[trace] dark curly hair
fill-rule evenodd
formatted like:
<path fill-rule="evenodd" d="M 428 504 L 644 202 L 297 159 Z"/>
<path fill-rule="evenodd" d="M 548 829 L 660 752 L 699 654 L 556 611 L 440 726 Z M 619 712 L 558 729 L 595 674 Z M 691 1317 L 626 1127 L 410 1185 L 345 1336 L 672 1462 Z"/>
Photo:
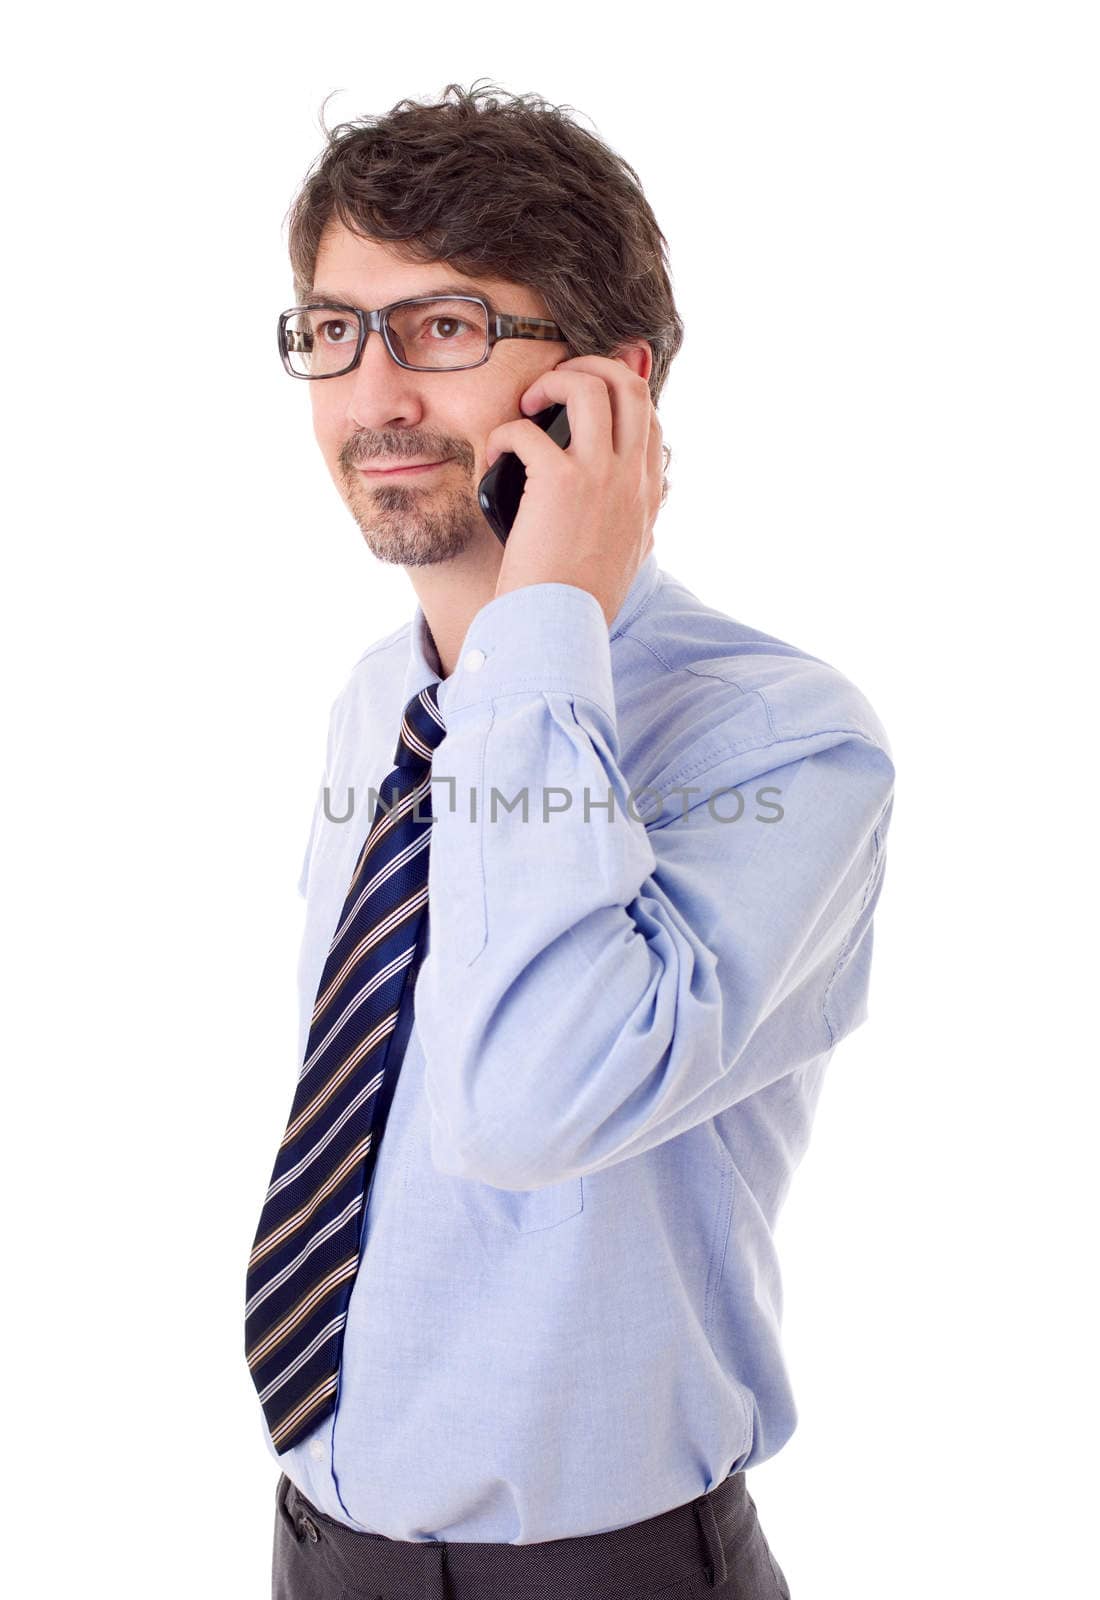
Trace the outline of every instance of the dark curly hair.
<path fill-rule="evenodd" d="M 486 79 L 467 90 L 449 83 L 436 104 L 402 99 L 387 113 L 326 127 L 322 105 L 321 126 L 327 141 L 289 207 L 289 252 L 297 301 L 305 301 L 312 291 L 317 253 L 324 227 L 333 215 L 350 231 L 385 243 L 408 262 L 446 261 L 466 276 L 493 275 L 537 290 L 573 354 L 611 355 L 624 344 L 647 340 L 653 355 L 649 384 L 655 406 L 684 336 L 666 265 L 667 245 L 633 168 L 596 136 L 563 114 L 575 108 L 554 106 L 535 94 L 511 95 Z"/>

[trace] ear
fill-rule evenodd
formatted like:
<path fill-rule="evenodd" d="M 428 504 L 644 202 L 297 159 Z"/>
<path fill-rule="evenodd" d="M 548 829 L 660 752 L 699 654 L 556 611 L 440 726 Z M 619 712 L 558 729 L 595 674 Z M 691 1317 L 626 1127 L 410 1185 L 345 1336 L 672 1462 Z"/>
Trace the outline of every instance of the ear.
<path fill-rule="evenodd" d="M 639 341 L 632 344 L 622 346 L 613 353 L 615 359 L 621 360 L 635 372 L 647 380 L 651 373 L 653 365 L 652 349 L 647 341 Z"/>

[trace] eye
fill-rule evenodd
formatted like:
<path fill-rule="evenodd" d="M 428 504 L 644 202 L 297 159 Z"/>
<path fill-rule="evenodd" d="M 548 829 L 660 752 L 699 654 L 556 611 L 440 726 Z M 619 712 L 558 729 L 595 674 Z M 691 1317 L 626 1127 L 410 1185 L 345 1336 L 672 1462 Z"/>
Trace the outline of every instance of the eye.
<path fill-rule="evenodd" d="M 328 344 L 339 344 L 354 341 L 357 335 L 357 325 L 344 318 L 332 318 L 320 323 L 316 331 L 316 336 L 324 340 Z"/>
<path fill-rule="evenodd" d="M 441 316 L 430 319 L 426 326 L 433 327 L 441 323 L 456 327 L 467 329 L 472 331 L 472 324 L 466 322 L 461 319 L 450 316 Z M 437 342 L 447 342 L 446 339 Z"/>

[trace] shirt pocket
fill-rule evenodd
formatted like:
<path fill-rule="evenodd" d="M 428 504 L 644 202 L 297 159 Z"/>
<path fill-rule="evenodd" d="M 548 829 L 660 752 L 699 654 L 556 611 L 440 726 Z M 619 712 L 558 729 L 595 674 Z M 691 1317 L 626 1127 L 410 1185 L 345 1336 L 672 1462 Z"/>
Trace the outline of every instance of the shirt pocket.
<path fill-rule="evenodd" d="M 478 1227 L 505 1233 L 524 1234 L 552 1228 L 583 1212 L 583 1179 L 578 1176 L 534 1190 L 505 1190 L 474 1180 L 458 1179 L 458 1191 L 464 1208 Z"/>

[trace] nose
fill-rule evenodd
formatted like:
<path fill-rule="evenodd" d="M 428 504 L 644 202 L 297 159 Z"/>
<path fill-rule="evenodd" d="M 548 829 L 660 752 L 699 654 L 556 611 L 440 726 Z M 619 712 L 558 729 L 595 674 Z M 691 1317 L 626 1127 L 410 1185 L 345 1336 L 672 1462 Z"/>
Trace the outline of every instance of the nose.
<path fill-rule="evenodd" d="M 349 421 L 364 429 L 375 429 L 397 421 L 415 421 L 423 414 L 423 405 L 417 382 L 425 376 L 402 367 L 390 356 L 381 334 L 371 330 L 368 334 L 359 366 L 342 381 L 348 384 L 347 405 Z"/>

